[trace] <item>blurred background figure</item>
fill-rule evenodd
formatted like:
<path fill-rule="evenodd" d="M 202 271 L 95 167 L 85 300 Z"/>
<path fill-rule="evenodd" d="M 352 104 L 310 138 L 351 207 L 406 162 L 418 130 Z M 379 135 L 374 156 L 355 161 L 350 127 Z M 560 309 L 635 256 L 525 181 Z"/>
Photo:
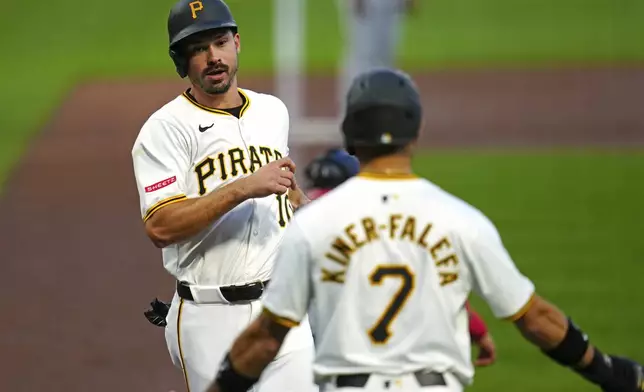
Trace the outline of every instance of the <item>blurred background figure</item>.
<path fill-rule="evenodd" d="M 341 148 L 331 148 L 324 153 L 314 158 L 305 168 L 306 183 L 308 197 L 312 200 L 319 198 L 348 179 L 358 174 L 360 169 L 358 160 Z M 468 302 L 466 304 L 469 316 L 469 327 L 471 340 L 478 349 L 477 358 L 473 363 L 477 366 L 487 366 L 493 364 L 496 359 L 496 349 L 494 341 L 484 321 Z M 310 313 L 310 321 L 313 325 L 315 321 Z"/>
<path fill-rule="evenodd" d="M 331 148 L 311 161 L 305 168 L 305 173 L 308 189 L 308 197 L 313 200 L 321 196 L 350 178 L 358 174 L 359 170 L 359 162 L 355 157 L 349 154 L 345 150 L 338 148 Z"/>
<path fill-rule="evenodd" d="M 401 24 L 404 14 L 415 9 L 417 5 L 418 0 L 335 0 L 338 7 L 340 24 L 343 28 L 344 51 L 341 66 L 341 73 L 338 79 L 337 97 L 341 113 L 344 102 L 344 96 L 349 87 L 351 80 L 359 73 L 375 67 L 388 67 L 393 66 L 396 58 L 396 50 L 401 34 Z"/>

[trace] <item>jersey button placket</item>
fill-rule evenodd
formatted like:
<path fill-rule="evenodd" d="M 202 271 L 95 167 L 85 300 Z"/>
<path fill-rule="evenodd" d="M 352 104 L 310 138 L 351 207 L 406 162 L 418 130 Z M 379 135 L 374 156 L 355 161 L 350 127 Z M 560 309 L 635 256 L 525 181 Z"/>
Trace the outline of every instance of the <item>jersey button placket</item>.
<path fill-rule="evenodd" d="M 247 271 L 249 270 L 248 266 L 249 262 L 248 255 L 249 251 L 255 251 L 255 248 L 251 245 L 255 243 L 253 237 L 257 235 L 257 221 L 256 217 L 257 213 L 257 200 L 253 199 L 252 202 L 252 209 L 251 216 L 249 220 L 249 227 L 250 233 L 247 242 L 246 246 L 247 246 L 246 256 L 244 261 L 246 266 L 243 271 Z M 247 135 L 244 134 L 243 126 L 244 122 L 243 115 L 242 118 L 236 119 L 238 127 L 239 137 L 242 142 L 245 151 L 246 159 L 246 163 L 250 163 L 250 153 L 248 145 L 250 141 L 247 139 Z M 249 280 L 251 275 L 245 272 L 245 279 Z"/>
<path fill-rule="evenodd" d="M 254 231 L 256 231 L 256 222 L 257 200 L 252 198 L 251 201 L 252 211 L 248 220 L 249 230 L 248 236 L 246 240 L 246 254 L 244 258 L 244 266 L 245 264 L 244 273 L 244 277 L 247 281 L 249 278 L 248 268 L 249 262 L 249 252 L 254 252 L 254 247 L 251 245 L 255 243 L 253 236 Z"/>
<path fill-rule="evenodd" d="M 258 217 L 257 211 L 258 211 L 257 201 L 256 201 L 253 212 L 252 221 L 252 235 L 254 236 L 258 236 L 259 232 L 260 223 Z"/>

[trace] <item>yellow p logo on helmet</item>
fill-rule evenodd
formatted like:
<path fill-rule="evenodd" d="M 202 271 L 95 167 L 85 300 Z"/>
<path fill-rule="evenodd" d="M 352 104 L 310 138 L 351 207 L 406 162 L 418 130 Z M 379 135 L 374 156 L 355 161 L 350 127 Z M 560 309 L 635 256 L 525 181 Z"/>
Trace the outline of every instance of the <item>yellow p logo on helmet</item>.
<path fill-rule="evenodd" d="M 197 12 L 203 10 L 203 4 L 201 1 L 197 0 L 189 3 L 189 6 L 191 10 L 193 19 L 196 19 L 197 17 Z"/>

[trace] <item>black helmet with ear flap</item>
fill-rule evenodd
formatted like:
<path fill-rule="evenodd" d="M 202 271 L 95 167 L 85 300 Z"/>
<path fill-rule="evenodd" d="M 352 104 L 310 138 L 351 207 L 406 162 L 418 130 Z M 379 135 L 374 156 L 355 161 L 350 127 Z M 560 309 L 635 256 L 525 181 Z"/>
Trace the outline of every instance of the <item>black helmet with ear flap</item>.
<path fill-rule="evenodd" d="M 222 28 L 230 28 L 235 34 L 238 27 L 228 6 L 223 0 L 179 0 L 172 8 L 169 15 L 167 23 L 167 27 L 169 39 L 169 54 L 175 65 L 178 74 L 182 78 L 187 77 L 187 60 L 178 48 L 181 41 L 193 35 L 203 31 Z"/>
<path fill-rule="evenodd" d="M 315 188 L 334 188 L 353 176 L 357 175 L 360 169 L 360 165 L 357 159 L 343 150 L 338 148 L 333 148 L 328 150 L 322 155 L 318 156 L 305 167 L 305 175 L 310 185 Z"/>

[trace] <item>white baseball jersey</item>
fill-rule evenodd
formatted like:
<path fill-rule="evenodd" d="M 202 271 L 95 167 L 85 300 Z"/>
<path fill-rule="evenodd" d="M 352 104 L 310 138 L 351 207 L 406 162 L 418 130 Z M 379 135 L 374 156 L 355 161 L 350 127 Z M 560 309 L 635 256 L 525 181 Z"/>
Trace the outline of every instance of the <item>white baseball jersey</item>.
<path fill-rule="evenodd" d="M 252 173 L 266 163 L 288 155 L 289 118 L 287 109 L 281 100 L 273 96 L 244 89 L 238 89 L 244 101 L 238 118 L 225 111 L 208 108 L 199 104 L 186 92 L 160 108 L 143 125 L 132 149 L 134 171 L 140 200 L 140 212 L 144 221 L 161 208 L 186 199 L 203 196 L 222 186 Z M 238 284 L 258 279 L 269 278 L 276 249 L 282 238 L 284 229 L 293 211 L 286 195 L 280 196 L 273 195 L 264 198 L 250 199 L 242 203 L 213 223 L 207 229 L 190 239 L 163 249 L 163 260 L 165 269 L 178 279 L 193 284 L 211 286 Z"/>
<path fill-rule="evenodd" d="M 465 384 L 470 384 L 473 374 L 466 302 L 472 290 L 482 296 L 498 318 L 519 318 L 534 294 L 534 284 L 520 273 L 508 254 L 494 225 L 478 210 L 426 180 L 417 178 L 382 178 L 360 174 L 298 211 L 290 225 L 278 254 L 272 280 L 263 299 L 264 308 L 278 321 L 288 326 L 296 325 L 308 311 L 315 323 L 313 327 L 316 343 L 315 376 L 360 373 L 376 373 L 398 375 L 426 368 L 438 371 L 451 371 Z"/>

